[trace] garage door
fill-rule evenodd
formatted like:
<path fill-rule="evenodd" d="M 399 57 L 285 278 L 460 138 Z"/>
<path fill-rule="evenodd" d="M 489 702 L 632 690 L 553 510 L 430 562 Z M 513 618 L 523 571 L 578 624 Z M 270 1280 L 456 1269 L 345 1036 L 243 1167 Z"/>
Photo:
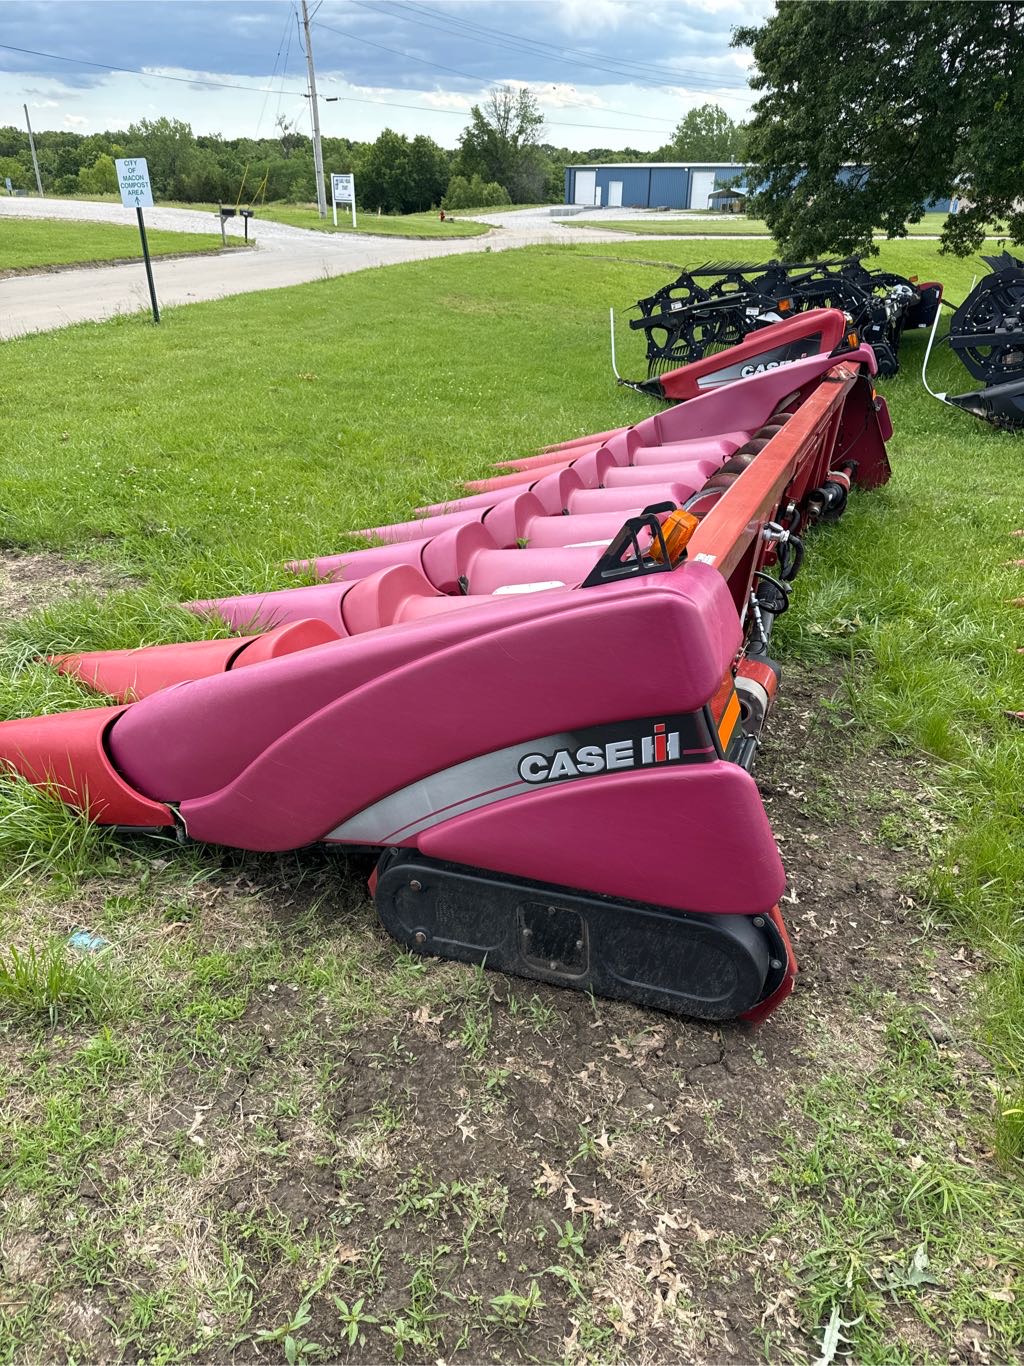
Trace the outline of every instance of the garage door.
<path fill-rule="evenodd" d="M 574 204 L 579 205 L 593 206 L 595 202 L 596 182 L 596 171 L 589 171 L 577 170 L 575 174 L 575 183 Z"/>
<path fill-rule="evenodd" d="M 708 198 L 715 187 L 715 171 L 692 171 L 691 178 L 690 209 L 708 210 Z"/>

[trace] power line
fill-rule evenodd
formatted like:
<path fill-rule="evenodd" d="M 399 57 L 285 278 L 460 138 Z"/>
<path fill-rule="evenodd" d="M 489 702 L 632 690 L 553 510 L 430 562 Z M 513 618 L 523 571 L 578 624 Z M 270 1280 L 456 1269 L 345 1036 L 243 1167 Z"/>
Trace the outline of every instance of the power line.
<path fill-rule="evenodd" d="M 287 77 L 287 70 L 290 53 L 290 48 L 292 36 L 291 18 L 295 17 L 297 25 L 297 10 L 293 8 L 293 13 L 288 16 L 287 25 L 287 40 L 281 72 L 281 83 L 277 99 L 275 111 L 275 127 L 280 127 L 281 109 L 281 103 L 284 92 L 284 84 Z"/>
<path fill-rule="evenodd" d="M 256 87 L 236 83 L 206 80 L 195 76 L 181 77 L 96 62 L 77 57 L 67 57 L 57 54 L 24 48 L 0 43 L 0 49 L 59 61 L 82 65 L 123 74 L 131 74 L 145 78 L 218 88 L 237 89 L 257 93 L 275 93 L 272 87 Z M 300 95 L 305 93 L 291 90 L 290 94 Z"/>
<path fill-rule="evenodd" d="M 340 30 L 319 20 L 314 26 L 344 37 L 355 40 L 388 53 L 421 63 L 430 67 L 474 81 L 486 83 L 486 79 L 478 75 L 433 62 L 406 51 L 392 48 L 359 35 Z M 622 110 L 605 107 L 594 110 L 597 113 L 609 112 L 623 114 L 628 117 L 648 119 L 659 124 L 660 128 L 670 130 L 672 125 L 663 119 Z M 592 106 L 567 102 L 563 107 L 588 109 Z M 639 127 L 632 130 L 638 132 L 650 131 Z M 617 126 L 613 131 L 624 131 Z M 599 128 L 606 125 L 593 125 Z"/>
<path fill-rule="evenodd" d="M 385 101 L 362 99 L 346 95 L 340 98 L 345 103 L 355 103 L 390 108 L 398 108 L 411 110 L 420 114 L 440 115 L 458 117 L 465 120 L 468 116 L 467 111 L 434 108 L 427 106 Z M 615 131 L 633 133 L 649 130 L 644 130 L 606 125 L 595 126 L 591 124 L 552 120 L 545 120 L 546 124 L 553 127 L 568 127 L 585 129 L 591 132 L 598 131 Z"/>
<path fill-rule="evenodd" d="M 252 93 L 276 93 L 280 96 L 287 93 L 297 98 L 309 99 L 308 91 L 284 90 L 283 82 L 280 90 L 274 91 L 273 87 L 258 87 L 231 82 L 213 81 L 194 76 L 182 77 L 130 68 L 5 44 L 0 44 L 0 51 L 10 51 L 122 74 L 128 74 L 147 79 L 153 79 L 213 88 L 242 90 Z M 439 109 L 424 105 L 414 105 L 400 102 L 363 99 L 347 95 L 341 98 L 347 102 L 381 107 L 406 109 L 416 113 L 467 118 L 467 111 Z M 628 133 L 648 131 L 631 127 L 546 119 L 545 123 L 552 127 L 580 128 L 589 131 L 612 131 Z"/>
<path fill-rule="evenodd" d="M 544 50 L 556 56 L 567 54 L 586 59 L 594 58 L 613 62 L 616 67 L 634 67 L 639 75 L 646 77 L 652 72 L 660 72 L 672 79 L 685 74 L 700 80 L 715 80 L 692 68 L 670 67 L 659 63 L 634 61 L 623 57 L 616 57 L 591 49 L 580 49 L 565 45 L 552 44 L 544 41 L 485 25 L 453 15 L 440 15 L 428 5 L 411 0 L 395 0 L 397 9 L 412 10 L 427 14 L 441 22 L 464 31 L 468 37 L 474 32 L 486 35 L 497 35 L 528 46 L 539 52 Z M 726 88 L 744 89 L 747 87 L 723 82 Z"/>
<path fill-rule="evenodd" d="M 725 89 L 748 90 L 748 86 L 719 81 L 702 73 L 664 68 L 674 79 L 664 80 L 651 75 L 654 67 L 643 67 L 639 70 L 624 69 L 624 64 L 610 65 L 608 61 L 598 62 L 581 54 L 578 58 L 556 54 L 575 50 L 550 48 L 546 52 L 531 39 L 521 39 L 511 35 L 513 42 L 503 41 L 490 37 L 480 37 L 470 30 L 470 22 L 438 15 L 428 10 L 437 23 L 383 9 L 365 0 L 353 0 L 359 7 L 393 20 L 399 18 L 450 36 L 453 30 L 463 36 L 483 45 L 510 50 L 577 68 L 582 65 L 632 81 L 641 79 L 648 85 L 675 89 L 689 85 L 703 93 L 719 93 Z M 720 93 L 720 98 L 746 104 L 749 99 Z M 501 32 L 473 25 L 480 33 Z M 410 10 L 412 6 L 399 4 L 401 10 Z"/>
<path fill-rule="evenodd" d="M 271 85 L 266 92 L 256 124 L 256 134 L 258 135 L 266 110 L 274 79 L 275 79 L 283 48 L 287 38 L 290 46 L 291 14 L 290 11 L 286 16 L 285 24 L 278 47 L 270 79 Z"/>

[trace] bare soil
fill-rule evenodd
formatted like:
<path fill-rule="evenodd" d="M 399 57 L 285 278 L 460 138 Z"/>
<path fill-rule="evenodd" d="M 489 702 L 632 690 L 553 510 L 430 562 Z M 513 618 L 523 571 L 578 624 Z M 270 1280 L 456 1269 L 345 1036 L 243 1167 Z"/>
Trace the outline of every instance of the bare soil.
<path fill-rule="evenodd" d="M 244 1227 L 275 1219 L 332 1249 L 357 1274 L 373 1262 L 376 1290 L 366 1307 L 383 1321 L 410 1308 L 410 1268 L 429 1263 L 444 1340 L 407 1350 L 407 1361 L 431 1361 L 461 1340 L 469 1359 L 512 1361 L 620 1353 L 632 1362 L 749 1362 L 761 1358 L 767 1330 L 786 1354 L 814 1353 L 793 1312 L 795 1293 L 780 1271 L 787 1250 L 769 1235 L 782 1197 L 772 1181 L 782 1131 L 803 1127 L 798 1094 L 838 1058 L 866 1074 L 881 1058 L 884 1023 L 863 1010 L 865 988 L 920 1002 L 938 1045 L 953 1039 L 973 964 L 940 942 L 926 971 L 918 942 L 920 913 L 906 887 L 920 871 L 920 856 L 878 844 L 879 790 L 912 796 L 925 771 L 887 757 L 856 758 L 837 714 L 820 709 L 837 678 L 789 671 L 759 777 L 791 878 L 787 915 L 801 968 L 796 994 L 763 1028 L 716 1027 L 486 974 L 483 1005 L 491 1030 L 480 1058 L 467 1057 L 463 1011 L 426 1005 L 337 1038 L 328 1014 L 297 1056 L 288 1043 L 299 998 L 277 990 L 252 1001 L 238 1028 L 263 1040 L 262 1053 L 246 1077 L 227 1077 L 203 1126 L 221 1125 L 246 1149 L 244 1134 L 300 1069 L 331 1071 L 328 1112 L 272 1121 L 288 1160 L 242 1166 L 210 1192 L 220 1215 L 230 1211 Z M 299 1296 L 295 1282 L 242 1237 L 237 1249 L 262 1277 L 262 1320 L 287 1319 Z M 544 1300 L 524 1331 L 479 1327 L 479 1308 L 513 1286 L 521 1293 L 535 1279 Z M 371 1328 L 364 1347 L 340 1344 L 336 1314 L 324 1296 L 304 1332 L 342 1359 L 377 1360 L 388 1344 Z M 391 956 L 356 885 L 321 915 L 360 922 L 373 958 Z M 183 1073 L 164 1100 L 172 1130 L 205 1099 Z M 465 987 L 468 968 L 431 962 L 438 998 Z M 819 774 L 828 772 L 837 806 L 831 819 L 812 810 Z M 556 1245 L 567 1219 L 586 1232 L 584 1258 Z M 477 1234 L 463 1244 L 467 1217 L 482 1210 Z M 379 1120 L 387 1112 L 402 1116 L 394 1129 Z"/>
<path fill-rule="evenodd" d="M 14 550 L 0 550 L 0 618 L 25 616 L 50 604 L 83 591 L 99 593 L 107 592 L 116 587 L 127 587 L 136 581 L 111 569 L 89 562 L 69 560 L 54 552 L 31 553 Z"/>

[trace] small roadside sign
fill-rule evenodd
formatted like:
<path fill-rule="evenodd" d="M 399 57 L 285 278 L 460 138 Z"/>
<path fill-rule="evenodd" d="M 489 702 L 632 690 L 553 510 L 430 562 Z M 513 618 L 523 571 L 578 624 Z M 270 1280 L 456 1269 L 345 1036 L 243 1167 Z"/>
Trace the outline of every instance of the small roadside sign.
<path fill-rule="evenodd" d="M 114 160 L 123 206 L 136 209 L 154 322 L 159 324 L 160 318 L 150 255 L 144 221 L 143 208 L 154 206 L 147 162 L 145 158 L 124 158 Z"/>
<path fill-rule="evenodd" d="M 339 203 L 347 203 L 351 205 L 353 227 L 357 227 L 356 218 L 356 208 L 354 184 L 354 174 L 349 173 L 345 174 L 331 174 L 333 216 L 334 226 L 337 226 L 337 207 Z"/>
<path fill-rule="evenodd" d="M 10 194 L 13 188 L 12 184 L 12 180 L 10 176 L 6 176 L 5 179 L 5 187 Z"/>
<path fill-rule="evenodd" d="M 147 162 L 145 158 L 116 159 L 115 165 L 123 206 L 131 208 L 153 207 L 153 198 Z"/>

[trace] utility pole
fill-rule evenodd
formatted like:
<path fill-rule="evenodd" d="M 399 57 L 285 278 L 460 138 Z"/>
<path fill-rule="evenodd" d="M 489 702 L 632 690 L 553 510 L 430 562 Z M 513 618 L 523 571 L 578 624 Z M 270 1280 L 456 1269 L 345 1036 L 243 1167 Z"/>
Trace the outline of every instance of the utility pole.
<path fill-rule="evenodd" d="M 322 219 L 326 219 L 327 209 L 322 148 L 313 54 L 310 31 L 310 22 L 306 0 L 301 0 L 302 20 L 305 36 L 305 45 L 308 73 L 308 88 L 312 119 L 314 161 L 317 189 L 317 199 L 319 214 Z"/>
<path fill-rule="evenodd" d="M 24 103 L 23 108 L 27 124 L 31 155 L 35 173 L 35 177 L 39 196 L 43 198 L 43 191 L 39 167 L 27 105 Z"/>

